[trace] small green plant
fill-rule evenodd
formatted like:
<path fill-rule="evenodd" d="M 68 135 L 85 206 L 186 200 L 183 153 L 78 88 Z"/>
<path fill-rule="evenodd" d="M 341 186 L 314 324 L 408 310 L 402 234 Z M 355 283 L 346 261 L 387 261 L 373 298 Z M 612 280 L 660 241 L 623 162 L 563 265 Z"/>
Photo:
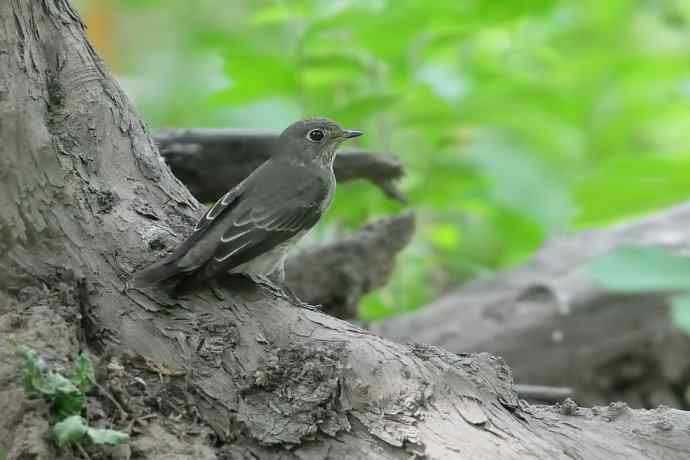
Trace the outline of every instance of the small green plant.
<path fill-rule="evenodd" d="M 31 397 L 42 396 L 50 405 L 53 426 L 52 430 L 58 446 L 62 447 L 66 445 L 80 443 L 86 439 L 96 444 L 119 444 L 127 442 L 129 438 L 126 433 L 114 430 L 94 428 L 88 426 L 86 420 L 80 415 L 85 408 L 86 394 L 96 385 L 94 368 L 89 358 L 84 353 L 80 354 L 75 368 L 69 378 L 51 369 L 38 355 L 35 351 L 28 347 L 21 345 L 17 347 L 17 354 L 23 361 L 23 384 L 26 395 Z"/>

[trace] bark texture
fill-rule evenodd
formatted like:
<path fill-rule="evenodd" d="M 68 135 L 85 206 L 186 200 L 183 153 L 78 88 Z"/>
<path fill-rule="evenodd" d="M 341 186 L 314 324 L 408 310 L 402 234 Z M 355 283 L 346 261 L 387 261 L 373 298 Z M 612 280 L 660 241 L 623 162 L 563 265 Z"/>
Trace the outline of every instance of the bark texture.
<path fill-rule="evenodd" d="M 664 404 L 687 409 L 686 389 L 690 383 L 690 337 L 673 326 L 669 312 L 669 296 L 664 294 L 624 295 L 608 291 L 595 284 L 587 275 L 586 266 L 594 258 L 622 245 L 647 245 L 664 246 L 678 253 L 685 253 L 690 245 L 690 204 L 685 204 L 648 217 L 611 228 L 586 232 L 550 242 L 528 264 L 490 279 L 472 283 L 411 315 L 394 318 L 372 327 L 374 331 L 396 340 L 417 340 L 457 352 L 488 351 L 502 356 L 511 367 L 518 382 L 572 387 L 579 402 L 589 405 L 624 399 L 634 407 L 653 407 Z"/>
<path fill-rule="evenodd" d="M 177 177 L 181 179 L 193 194 L 202 202 L 212 202 L 246 177 L 257 167 L 269 158 L 280 133 L 240 129 L 221 129 L 193 128 L 187 129 L 161 130 L 154 136 L 162 154 Z M 365 179 L 379 186 L 386 195 L 399 201 L 406 201 L 394 183 L 403 176 L 403 169 L 399 160 L 391 155 L 354 151 L 346 151 L 338 154 L 334 164 L 334 171 L 339 182 L 361 179 Z"/>
<path fill-rule="evenodd" d="M 165 166 L 143 124 L 84 38 L 82 22 L 66 0 L 0 1 L 0 136 L 2 143 L 0 197 L 0 331 L 0 402 L 4 407 L 0 425 L 0 442 L 11 460 L 73 458 L 71 450 L 58 451 L 46 435 L 48 424 L 44 403 L 24 401 L 9 341 L 30 344 L 59 367 L 81 347 L 97 357 L 102 390 L 90 397 L 89 423 L 120 427 L 133 433 L 130 444 L 113 449 L 88 448 L 92 458 L 189 459 L 264 458 L 268 459 L 521 458 L 688 458 L 690 414 L 677 410 L 631 411 L 623 405 L 579 411 L 573 403 L 559 407 L 521 406 L 511 388 L 511 373 L 501 360 L 487 354 L 455 355 L 430 346 L 396 344 L 327 315 L 298 308 L 238 280 L 214 293 L 205 291 L 180 299 L 170 299 L 162 291 L 123 291 L 123 282 L 134 270 L 150 262 L 155 253 L 180 240 L 201 212 L 200 206 Z"/>

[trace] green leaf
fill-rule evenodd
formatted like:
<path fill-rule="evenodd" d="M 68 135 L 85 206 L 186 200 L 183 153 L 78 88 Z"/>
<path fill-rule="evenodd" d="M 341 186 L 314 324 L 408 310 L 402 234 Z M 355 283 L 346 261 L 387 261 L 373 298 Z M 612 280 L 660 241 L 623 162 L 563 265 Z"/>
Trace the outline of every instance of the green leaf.
<path fill-rule="evenodd" d="M 117 430 L 106 429 L 88 428 L 88 435 L 93 443 L 98 444 L 108 444 L 112 445 L 121 444 L 128 442 L 129 438 L 128 434 Z"/>
<path fill-rule="evenodd" d="M 70 380 L 83 392 L 85 393 L 91 390 L 96 385 L 95 371 L 92 363 L 87 354 L 81 353 L 78 358 L 76 367 Z"/>
<path fill-rule="evenodd" d="M 17 354 L 24 360 L 23 367 L 23 381 L 24 391 L 29 395 L 42 392 L 38 389 L 45 386 L 45 375 L 48 369 L 44 361 L 31 349 L 23 345 L 17 346 Z"/>
<path fill-rule="evenodd" d="M 55 424 L 53 430 L 58 446 L 62 447 L 68 444 L 77 443 L 83 440 L 89 429 L 82 417 L 77 415 L 73 415 Z"/>
<path fill-rule="evenodd" d="M 55 414 L 60 418 L 70 415 L 76 415 L 80 413 L 84 407 L 86 399 L 84 393 L 80 390 L 70 381 L 62 375 L 55 373 L 50 373 L 49 379 L 54 388 L 54 392 L 49 398 L 53 403 L 52 408 Z"/>
<path fill-rule="evenodd" d="M 34 384 L 37 390 L 45 396 L 51 398 L 74 393 L 81 393 L 76 386 L 66 378 L 60 374 L 50 371 L 43 375 L 43 380 L 36 380 Z"/>
<path fill-rule="evenodd" d="M 68 415 L 79 414 L 84 406 L 85 398 L 83 393 L 74 383 L 58 373 L 51 371 L 43 360 L 32 350 L 25 346 L 18 346 L 17 353 L 24 359 L 23 374 L 23 381 L 25 392 L 29 395 L 40 394 L 53 404 L 51 408 L 58 417 L 63 417 Z M 85 366 L 82 371 L 85 377 L 88 371 Z"/>
<path fill-rule="evenodd" d="M 660 248 L 650 247 L 621 247 L 609 253 L 593 260 L 588 267 L 589 274 L 604 287 L 615 290 L 634 293 L 652 291 L 661 291 L 684 290 L 690 289 L 690 258 L 674 255 Z"/>
<path fill-rule="evenodd" d="M 685 333 L 690 334 L 690 295 L 683 296 L 672 298 L 671 313 L 672 323 L 677 327 L 683 330 Z"/>
<path fill-rule="evenodd" d="M 58 446 L 62 447 L 68 444 L 77 443 L 83 441 L 86 436 L 95 444 L 110 444 L 112 445 L 126 443 L 129 439 L 128 434 L 117 430 L 93 428 L 88 426 L 83 418 L 77 415 L 73 415 L 55 424 L 53 430 Z"/>

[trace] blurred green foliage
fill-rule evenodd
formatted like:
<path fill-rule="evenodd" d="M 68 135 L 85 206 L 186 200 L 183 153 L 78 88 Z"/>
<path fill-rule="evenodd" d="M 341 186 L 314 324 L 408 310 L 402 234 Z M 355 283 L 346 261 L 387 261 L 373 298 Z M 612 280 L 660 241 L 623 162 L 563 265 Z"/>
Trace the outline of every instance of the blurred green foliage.
<path fill-rule="evenodd" d="M 610 290 L 628 293 L 664 292 L 677 294 L 672 298 L 670 311 L 673 324 L 690 335 L 690 258 L 686 256 L 676 255 L 664 249 L 657 247 L 623 246 L 616 249 L 592 261 L 588 267 L 590 275 L 603 286 Z"/>
<path fill-rule="evenodd" d="M 550 236 L 576 228 L 600 225 L 676 203 L 690 195 L 690 0 L 433 0 L 274 0 L 270 1 L 84 0 L 78 2 L 101 48 L 148 121 L 155 126 L 248 126 L 281 129 L 299 116 L 324 115 L 366 132 L 360 146 L 376 151 L 394 152 L 402 158 L 409 174 L 402 185 L 419 217 L 419 235 L 401 258 L 394 280 L 386 289 L 365 299 L 361 315 L 369 320 L 422 305 L 463 280 L 520 262 Z M 342 185 L 326 226 L 351 229 L 376 216 L 400 209 L 371 186 Z M 111 35 L 98 34 L 112 26 Z"/>

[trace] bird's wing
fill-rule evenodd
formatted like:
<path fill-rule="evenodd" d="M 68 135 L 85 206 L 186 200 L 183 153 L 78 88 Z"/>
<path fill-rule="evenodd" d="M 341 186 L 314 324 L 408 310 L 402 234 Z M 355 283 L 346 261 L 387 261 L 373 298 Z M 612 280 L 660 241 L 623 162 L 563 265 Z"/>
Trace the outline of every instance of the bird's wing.
<path fill-rule="evenodd" d="M 246 188 L 244 183 L 240 183 L 217 201 L 204 215 L 196 225 L 192 234 L 170 255 L 164 259 L 153 264 L 135 275 L 134 284 L 142 287 L 153 284 L 158 283 L 186 272 L 192 271 L 200 266 L 213 256 L 215 241 L 211 244 L 203 238 L 209 231 L 220 215 L 225 213 L 236 205 Z"/>
<path fill-rule="evenodd" d="M 269 251 L 284 242 L 314 226 L 322 216 L 324 200 L 328 199 L 328 186 L 321 176 L 312 176 L 298 173 L 298 177 L 291 177 L 295 181 L 289 184 L 290 190 L 283 190 L 279 187 L 268 186 L 263 193 L 257 194 L 255 200 L 240 201 L 224 221 L 225 230 L 221 236 L 213 256 L 211 271 L 229 270 L 253 259 Z"/>
<path fill-rule="evenodd" d="M 217 221 L 217 218 L 235 205 L 240 197 L 244 192 L 246 188 L 244 182 L 240 182 L 236 187 L 229 191 L 219 199 L 213 205 L 196 224 L 193 235 L 199 236 L 205 233 L 213 223 Z"/>
<path fill-rule="evenodd" d="M 194 274 L 193 279 L 208 279 L 221 272 L 229 270 L 253 259 L 267 252 L 296 235 L 314 226 L 322 216 L 324 202 L 329 196 L 329 184 L 321 174 L 298 167 L 265 163 L 241 183 L 217 201 L 198 222 L 191 236 L 167 259 L 140 273 L 139 280 L 146 283 L 155 283 L 180 274 Z"/>
<path fill-rule="evenodd" d="M 243 196 L 247 191 L 251 176 L 247 180 L 243 181 L 216 201 L 207 211 L 197 223 L 192 234 L 188 238 L 177 250 L 170 259 L 175 261 L 176 268 L 183 272 L 189 272 L 195 270 L 212 258 L 218 243 L 218 239 L 222 229 L 218 228 L 232 211 L 240 203 Z"/>

